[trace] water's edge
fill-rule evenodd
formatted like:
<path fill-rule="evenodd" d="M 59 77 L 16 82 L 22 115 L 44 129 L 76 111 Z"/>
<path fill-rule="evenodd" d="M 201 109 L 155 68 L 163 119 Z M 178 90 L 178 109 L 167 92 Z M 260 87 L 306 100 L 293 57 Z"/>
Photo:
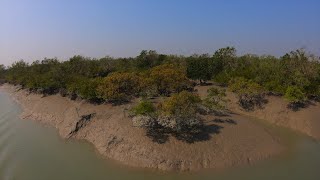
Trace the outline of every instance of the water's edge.
<path fill-rule="evenodd" d="M 264 161 L 252 166 L 247 166 L 228 169 L 220 172 L 208 170 L 200 173 L 163 173 L 140 169 L 133 169 L 121 166 L 112 162 L 104 160 L 96 154 L 94 149 L 90 144 L 72 140 L 66 141 L 60 138 L 57 132 L 52 128 L 46 128 L 41 125 L 31 121 L 26 121 L 19 119 L 18 115 L 22 112 L 21 108 L 10 99 L 8 95 L 0 92 L 0 179 L 4 180 L 11 179 L 23 180 L 52 179 L 136 179 L 209 179 L 215 178 L 224 179 L 276 179 L 319 179 L 320 175 L 317 168 L 320 167 L 320 144 L 308 137 L 296 134 L 289 130 L 279 129 L 278 133 L 285 138 L 290 150 L 287 154 Z"/>
<path fill-rule="evenodd" d="M 59 133 L 62 137 L 67 138 L 77 125 L 81 115 L 96 114 L 95 118 L 73 136 L 73 138 L 80 139 L 84 139 L 93 144 L 102 155 L 108 158 L 116 160 L 123 164 L 141 168 L 146 168 L 175 171 L 198 171 L 204 169 L 222 169 L 254 163 L 271 157 L 278 154 L 284 150 L 278 139 L 263 126 L 257 123 L 252 118 L 232 114 L 231 116 L 225 117 L 225 121 L 231 118 L 234 123 L 223 123 L 213 121 L 215 117 L 208 119 L 211 123 L 209 127 L 214 134 L 208 134 L 208 139 L 194 143 L 189 144 L 174 138 L 163 144 L 157 144 L 147 137 L 144 130 L 132 126 L 130 117 L 126 116 L 123 110 L 129 108 L 121 106 L 101 105 L 96 106 L 88 103 L 71 101 L 58 95 L 45 97 L 44 98 L 39 95 L 29 93 L 23 90 L 16 91 L 16 88 L 12 86 L 7 86 L 8 90 L 22 107 L 23 111 L 22 118 L 34 120 L 43 124 L 57 128 Z M 216 130 L 217 127 L 222 130 Z"/>

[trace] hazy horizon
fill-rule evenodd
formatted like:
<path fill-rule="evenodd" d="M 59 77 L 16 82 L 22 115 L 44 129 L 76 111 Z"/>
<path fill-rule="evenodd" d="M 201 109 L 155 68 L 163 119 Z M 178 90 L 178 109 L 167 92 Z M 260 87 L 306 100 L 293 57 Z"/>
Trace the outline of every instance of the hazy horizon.
<path fill-rule="evenodd" d="M 0 5 L 0 57 L 0 64 L 8 65 L 15 61 L 23 59 L 29 62 L 42 59 L 46 57 L 50 58 L 55 57 L 62 60 L 66 60 L 74 55 L 80 55 L 97 58 L 106 56 L 123 57 L 133 57 L 138 55 L 141 50 L 155 50 L 160 53 L 184 55 L 211 53 L 220 48 L 228 46 L 234 46 L 240 54 L 248 53 L 261 55 L 265 54 L 279 56 L 296 49 L 303 48 L 316 55 L 320 56 L 320 10 L 320 1 L 312 0 L 294 0 L 289 2 L 284 0 L 274 0 L 266 1 L 258 0 L 253 2 L 248 0 L 214 1 L 205 0 L 199 1 L 194 0 L 178 1 L 165 0 L 161 1 L 151 0 L 140 0 L 98 1 L 70 0 L 66 2 L 61 0 L 51 1 L 29 0 L 1 0 Z"/>

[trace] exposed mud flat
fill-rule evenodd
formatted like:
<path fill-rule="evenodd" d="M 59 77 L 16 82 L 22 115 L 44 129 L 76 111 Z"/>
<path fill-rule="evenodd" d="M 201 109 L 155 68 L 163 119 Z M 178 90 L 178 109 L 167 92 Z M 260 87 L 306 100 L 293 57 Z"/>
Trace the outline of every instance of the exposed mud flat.
<path fill-rule="evenodd" d="M 295 111 L 287 107 L 289 103 L 282 98 L 275 96 L 266 96 L 266 104 L 264 104 L 262 108 L 257 108 L 253 111 L 246 111 L 240 107 L 237 103 L 237 98 L 235 94 L 228 92 L 227 95 L 229 100 L 228 107 L 231 111 L 240 114 L 245 115 L 267 121 L 269 123 L 288 128 L 307 135 L 319 140 L 320 140 L 320 102 L 310 101 L 305 108 L 301 108 Z M 203 86 L 201 87 L 197 87 L 198 92 L 201 96 L 205 96 L 208 88 L 213 86 Z"/>
<path fill-rule="evenodd" d="M 29 119 L 40 122 L 45 125 L 52 126 L 58 129 L 60 135 L 64 138 L 74 138 L 87 140 L 93 144 L 101 154 L 108 158 L 119 161 L 124 164 L 136 167 L 151 168 L 163 170 L 190 171 L 194 171 L 208 168 L 213 169 L 217 169 L 248 164 L 279 154 L 285 149 L 281 144 L 281 140 L 269 130 L 251 118 L 233 113 L 223 117 L 205 116 L 206 134 L 192 143 L 187 143 L 170 136 L 165 143 L 161 144 L 153 142 L 146 134 L 145 130 L 133 127 L 127 111 L 132 105 L 113 106 L 109 104 L 101 105 L 95 105 L 87 103 L 83 101 L 72 101 L 59 95 L 43 97 L 36 94 L 30 94 L 23 90 L 19 90 L 13 86 L 5 84 L 0 89 L 9 93 L 22 107 L 24 111 L 21 116 L 24 119 Z"/>

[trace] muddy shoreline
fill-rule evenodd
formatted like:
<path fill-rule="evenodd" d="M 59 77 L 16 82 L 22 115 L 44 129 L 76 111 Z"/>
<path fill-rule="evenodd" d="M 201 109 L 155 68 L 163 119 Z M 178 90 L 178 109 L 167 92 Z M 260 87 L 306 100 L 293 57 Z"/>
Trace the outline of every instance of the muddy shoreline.
<path fill-rule="evenodd" d="M 89 104 L 83 101 L 72 101 L 59 95 L 43 97 L 41 95 L 31 94 L 23 90 L 19 90 L 13 86 L 6 84 L 0 87 L 0 91 L 4 91 L 10 94 L 21 106 L 23 110 L 21 118 L 36 121 L 48 126 L 56 127 L 62 138 L 69 138 L 71 133 L 73 138 L 86 140 L 94 145 L 102 156 L 121 162 L 123 164 L 136 167 L 157 169 L 167 171 L 196 171 L 204 169 L 221 169 L 249 164 L 253 164 L 256 162 L 284 152 L 285 148 L 281 143 L 280 138 L 271 131 L 258 123 L 253 119 L 238 113 L 233 113 L 226 117 L 222 117 L 208 116 L 205 121 L 209 128 L 213 127 L 215 128 L 220 127 L 210 133 L 207 140 L 199 141 L 192 143 L 186 143 L 171 136 L 165 144 L 160 144 L 153 142 L 150 138 L 145 135 L 145 130 L 133 127 L 126 109 L 130 109 L 130 104 L 119 106 L 113 106 L 108 104 L 100 105 Z M 80 124 L 82 117 L 94 114 L 88 123 L 74 131 Z"/>
<path fill-rule="evenodd" d="M 310 101 L 307 107 L 300 109 L 296 111 L 288 108 L 288 102 L 281 97 L 273 96 L 266 96 L 267 103 L 261 108 L 257 108 L 253 111 L 246 111 L 241 108 L 237 103 L 237 98 L 235 94 L 228 92 L 227 95 L 229 101 L 228 104 L 228 109 L 235 113 L 251 117 L 262 120 L 274 125 L 284 127 L 309 136 L 317 140 L 320 140 L 320 103 L 315 101 Z M 196 88 L 198 92 L 201 96 L 206 96 L 207 92 L 207 89 L 212 86 L 208 86 L 206 87 L 198 87 Z"/>

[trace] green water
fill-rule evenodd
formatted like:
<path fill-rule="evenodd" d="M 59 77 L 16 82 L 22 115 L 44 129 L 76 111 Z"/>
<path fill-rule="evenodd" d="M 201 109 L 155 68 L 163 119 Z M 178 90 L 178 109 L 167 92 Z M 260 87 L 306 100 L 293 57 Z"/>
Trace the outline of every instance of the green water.
<path fill-rule="evenodd" d="M 4 93 L 0 92 L 0 180 L 83 180 L 144 179 L 179 179 L 183 180 L 202 179 L 253 179 L 268 180 L 272 179 L 305 180 L 320 180 L 320 143 L 302 135 L 298 135 L 288 130 L 277 128 L 273 128 L 282 136 L 290 150 L 287 153 L 259 163 L 254 165 L 239 168 L 239 167 L 221 171 L 216 171 L 208 170 L 197 173 L 166 173 L 144 169 L 135 169 L 120 165 L 113 161 L 104 159 L 96 153 L 92 145 L 85 142 L 74 141 L 72 140 L 66 141 L 60 138 L 55 129 L 42 127 L 40 124 L 30 121 L 18 119 L 21 109 Z"/>

